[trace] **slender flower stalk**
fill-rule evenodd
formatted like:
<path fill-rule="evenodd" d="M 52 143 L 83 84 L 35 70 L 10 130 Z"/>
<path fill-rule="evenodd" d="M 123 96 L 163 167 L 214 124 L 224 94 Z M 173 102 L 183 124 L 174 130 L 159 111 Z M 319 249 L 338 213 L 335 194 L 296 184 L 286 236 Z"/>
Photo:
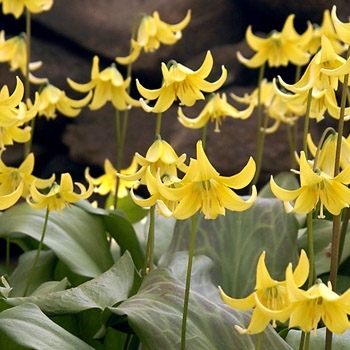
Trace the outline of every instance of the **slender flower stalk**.
<path fill-rule="evenodd" d="M 27 294 L 33 278 L 35 273 L 35 271 L 39 258 L 43 246 L 44 238 L 46 233 L 48 220 L 50 211 L 48 206 L 46 210 L 43 227 L 40 240 L 39 243 L 34 260 L 28 279 L 25 288 L 23 295 L 25 297 Z"/>
<path fill-rule="evenodd" d="M 192 216 L 191 221 L 190 246 L 189 244 L 188 262 L 186 276 L 186 280 L 183 311 L 182 317 L 181 338 L 181 350 L 186 350 L 186 329 L 188 310 L 190 292 L 191 276 L 193 261 L 194 252 L 195 246 L 196 231 L 197 213 Z"/>

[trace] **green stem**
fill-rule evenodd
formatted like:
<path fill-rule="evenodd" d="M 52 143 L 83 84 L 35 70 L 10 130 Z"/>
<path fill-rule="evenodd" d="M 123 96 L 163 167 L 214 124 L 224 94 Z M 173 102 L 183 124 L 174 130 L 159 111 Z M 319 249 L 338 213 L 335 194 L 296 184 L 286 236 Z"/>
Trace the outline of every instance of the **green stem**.
<path fill-rule="evenodd" d="M 41 250 L 42 250 L 44 239 L 47 227 L 48 220 L 49 214 L 49 208 L 47 207 L 45 216 L 44 221 L 44 223 L 42 232 L 41 237 L 34 260 L 32 268 L 30 272 L 29 277 L 26 284 L 23 297 L 24 296 L 26 296 L 31 283 L 35 273 L 36 266 L 38 262 Z"/>
<path fill-rule="evenodd" d="M 207 122 L 204 127 L 202 129 L 202 142 L 203 148 L 204 150 L 206 146 L 207 132 L 207 124 L 208 126 Z"/>
<path fill-rule="evenodd" d="M 261 349 L 262 337 L 263 333 L 261 332 L 262 333 L 258 333 L 257 335 L 256 350 L 260 350 Z"/>
<path fill-rule="evenodd" d="M 196 232 L 196 222 L 197 214 L 193 214 L 191 221 L 191 231 L 188 262 L 187 268 L 186 281 L 185 289 L 184 302 L 182 320 L 181 343 L 181 350 L 185 350 L 186 346 L 186 329 L 188 309 L 190 290 L 191 276 L 193 260 L 195 244 Z"/>
<path fill-rule="evenodd" d="M 259 178 L 262 164 L 262 158 L 264 145 L 265 135 L 266 134 L 262 127 L 263 125 L 262 107 L 261 98 L 261 89 L 262 81 L 264 76 L 265 68 L 265 63 L 260 68 L 259 72 L 258 81 L 258 95 L 257 100 L 258 98 L 257 107 L 257 137 L 256 154 L 255 158 L 256 164 L 256 170 L 255 175 L 252 181 L 252 185 L 256 185 Z"/>
<path fill-rule="evenodd" d="M 308 288 L 309 288 L 314 284 L 315 280 L 315 266 L 314 249 L 313 228 L 312 226 L 313 222 L 313 213 L 311 212 L 307 214 L 307 228 L 308 248 L 308 255 L 310 267 L 308 283 Z"/>
<path fill-rule="evenodd" d="M 144 266 L 142 272 L 142 277 L 144 277 L 147 273 L 153 269 L 154 255 L 154 246 L 155 224 L 155 206 L 150 207 L 150 219 L 146 249 L 145 255 Z"/>
<path fill-rule="evenodd" d="M 161 127 L 162 117 L 162 113 L 157 113 L 156 123 L 155 132 L 155 137 L 159 137 L 157 136 L 161 134 Z"/>
<path fill-rule="evenodd" d="M 308 95 L 307 102 L 305 117 L 304 121 L 303 140 L 303 150 L 307 159 L 308 156 L 307 136 L 308 135 L 309 129 L 310 113 L 312 97 L 312 87 L 309 91 Z"/>
<path fill-rule="evenodd" d="M 344 246 L 345 242 L 346 232 L 347 234 L 348 225 L 350 218 L 350 208 L 345 208 L 343 211 L 343 218 L 342 222 L 340 235 L 339 250 L 339 257 L 338 264 L 340 264 L 342 256 Z"/>
<path fill-rule="evenodd" d="M 25 12 L 26 30 L 26 53 L 27 57 L 26 66 L 25 78 L 24 89 L 24 102 L 26 102 L 30 97 L 30 91 L 29 66 L 31 58 L 31 15 L 30 11 L 26 8 Z M 29 153 L 31 152 L 33 137 L 34 135 L 35 117 L 31 120 L 30 124 L 31 130 L 31 135 L 29 141 L 26 142 L 24 146 L 24 157 L 26 158 Z"/>

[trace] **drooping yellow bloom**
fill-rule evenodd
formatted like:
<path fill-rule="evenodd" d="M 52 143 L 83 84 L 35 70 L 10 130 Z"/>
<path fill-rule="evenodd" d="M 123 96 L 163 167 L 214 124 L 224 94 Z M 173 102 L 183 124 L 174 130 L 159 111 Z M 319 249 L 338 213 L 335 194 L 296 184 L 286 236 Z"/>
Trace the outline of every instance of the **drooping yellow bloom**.
<path fill-rule="evenodd" d="M 56 110 L 62 114 L 68 117 L 76 117 L 80 113 L 82 108 L 90 101 L 92 94 L 91 90 L 87 95 L 87 96 L 80 100 L 74 100 L 66 96 L 66 93 L 58 88 L 51 84 L 47 84 L 40 92 L 39 96 L 40 100 L 39 110 L 38 112 L 39 116 L 44 116 L 48 119 L 53 119 L 57 117 Z"/>
<path fill-rule="evenodd" d="M 126 174 L 118 173 L 118 176 L 123 180 L 136 183 L 136 185 L 141 184 L 146 185 L 151 197 L 144 199 L 137 198 L 134 194 L 132 189 L 131 192 L 131 196 L 136 204 L 143 207 L 149 207 L 155 205 L 158 200 L 161 200 L 167 202 L 161 195 L 156 184 L 156 176 L 165 176 L 169 178 L 177 178 L 178 174 L 178 170 L 185 173 L 187 170 L 187 165 L 184 163 L 187 155 L 183 154 L 179 157 L 169 143 L 159 138 L 157 138 L 148 150 L 145 158 L 136 152 L 134 159 L 141 168 L 133 174 Z"/>
<path fill-rule="evenodd" d="M 95 192 L 101 195 L 106 195 L 110 193 L 115 194 L 116 188 L 117 174 L 118 172 L 113 166 L 109 159 L 105 159 L 104 165 L 104 169 L 105 173 L 97 178 L 92 179 L 93 183 L 96 187 L 95 188 Z M 134 185 L 134 181 L 128 181 L 120 179 L 118 190 L 118 198 L 122 198 L 128 195 L 128 190 Z M 130 166 L 126 169 L 122 169 L 119 174 L 126 175 L 134 174 L 137 170 L 137 165 L 136 158 L 134 158 Z"/>
<path fill-rule="evenodd" d="M 235 107 L 231 105 L 227 102 L 227 98 L 225 93 L 221 94 L 217 93 L 210 97 L 210 98 L 203 109 L 200 113 L 196 118 L 187 118 L 183 112 L 181 107 L 178 108 L 178 119 L 185 127 L 193 129 L 203 128 L 207 124 L 209 120 L 215 123 L 215 132 L 220 132 L 220 127 L 222 123 L 222 119 L 226 118 L 227 116 L 238 119 L 247 119 L 252 113 L 254 109 L 254 105 L 250 104 L 247 109 L 242 111 L 238 111 Z"/>
<path fill-rule="evenodd" d="M 292 104 L 289 100 L 282 97 L 278 92 L 273 83 L 263 79 L 260 88 L 260 103 L 264 109 L 264 113 L 273 120 L 273 124 L 264 129 L 266 133 L 272 133 L 276 131 L 281 123 L 290 125 L 294 125 L 298 118 L 305 115 L 306 105 L 300 104 Z M 231 97 L 235 100 L 241 103 L 251 105 L 258 106 L 259 102 L 258 96 L 259 92 L 258 87 L 250 94 L 245 94 L 242 98 L 232 93 L 231 92 Z"/>
<path fill-rule="evenodd" d="M 18 19 L 21 15 L 26 7 L 31 13 L 39 13 L 50 10 L 53 4 L 53 0 L 0 0 L 0 3 L 2 3 L 2 9 L 4 14 L 13 14 Z"/>
<path fill-rule="evenodd" d="M 73 182 L 70 173 L 62 173 L 61 178 L 60 184 L 54 182 L 51 187 L 48 193 L 43 193 L 38 190 L 38 185 L 36 180 L 32 182 L 30 189 L 30 193 L 27 197 L 27 201 L 30 206 L 34 209 L 40 209 L 47 208 L 49 212 L 54 211 L 60 211 L 62 210 L 71 203 L 75 203 L 81 199 L 86 199 L 92 195 L 94 186 L 91 178 L 86 171 L 85 177 L 88 182 L 89 186 L 87 189 L 83 184 L 77 182 L 73 184 Z M 80 189 L 80 193 L 74 193 L 74 184 Z"/>
<path fill-rule="evenodd" d="M 337 74 L 332 74 L 338 71 L 338 68 L 342 67 L 345 61 L 344 58 L 335 53 L 333 46 L 326 36 L 322 36 L 322 43 L 321 48 L 311 61 L 300 80 L 294 84 L 291 85 L 284 82 L 281 77 L 278 77 L 280 84 L 286 89 L 294 93 L 295 95 L 283 93 L 282 90 L 278 92 L 283 98 L 296 105 L 305 104 L 308 98 L 309 91 L 311 90 L 312 94 L 310 113 L 310 118 L 316 118 L 317 121 L 321 120 L 326 110 L 328 111 L 329 115 L 338 120 L 340 113 L 340 108 L 337 103 L 335 92 L 338 88 L 339 79 Z M 348 106 L 345 110 L 346 115 L 350 115 L 350 109 Z"/>
<path fill-rule="evenodd" d="M 131 108 L 131 106 L 140 106 L 140 102 L 134 99 L 128 94 L 127 90 L 129 87 L 131 81 L 130 77 L 124 80 L 124 79 L 114 63 L 100 72 L 99 67 L 99 56 L 94 56 L 92 65 L 91 76 L 91 81 L 85 84 L 80 84 L 75 82 L 69 78 L 67 79 L 69 84 L 74 90 L 85 93 L 93 90 L 93 97 L 89 107 L 92 110 L 96 110 L 102 107 L 109 101 L 111 101 L 113 105 L 117 110 L 122 111 Z"/>
<path fill-rule="evenodd" d="M 318 322 L 322 319 L 326 327 L 333 333 L 340 334 L 350 328 L 350 324 L 347 315 L 350 314 L 350 289 L 340 296 L 332 290 L 330 282 L 327 285 L 319 281 L 306 291 L 298 288 L 292 275 L 291 266 L 287 266 L 286 277 L 288 294 L 288 298 L 293 305 L 293 309 L 290 316 L 289 327 L 298 327 L 305 332 L 309 332 L 317 329 Z"/>
<path fill-rule="evenodd" d="M 126 57 L 117 57 L 116 61 L 120 64 L 124 65 L 133 63 L 139 56 L 142 49 L 146 52 L 153 52 L 159 48 L 161 44 L 168 45 L 174 45 L 182 36 L 182 31 L 188 24 L 191 18 L 191 12 L 189 9 L 183 20 L 177 24 L 172 25 L 166 23 L 161 20 L 158 11 L 153 12 L 153 16 L 145 15 L 142 18 L 139 25 L 135 39 L 131 38 L 131 53 Z"/>
<path fill-rule="evenodd" d="M 141 105 L 146 112 L 161 113 L 167 110 L 175 100 L 179 100 L 181 105 L 192 106 L 198 100 L 204 100 L 203 92 L 213 92 L 220 88 L 224 83 L 227 77 L 227 71 L 223 65 L 222 68 L 222 75 L 218 80 L 212 83 L 205 80 L 205 79 L 210 73 L 213 66 L 213 58 L 209 50 L 201 66 L 198 70 L 194 71 L 179 63 L 172 61 L 168 68 L 165 63 L 162 63 L 161 67 L 163 78 L 162 86 L 158 89 L 152 90 L 144 88 L 137 79 L 136 81 L 137 87 L 141 95 L 147 100 L 157 100 L 156 104 L 152 107 L 148 106 L 144 100 L 140 98 Z"/>
<path fill-rule="evenodd" d="M 345 43 L 346 45 L 350 45 L 350 23 L 345 23 L 341 21 L 338 17 L 336 12 L 337 10 L 335 5 L 333 5 L 331 13 L 331 15 L 333 22 L 334 27 L 339 39 Z"/>
<path fill-rule="evenodd" d="M 290 63 L 301 66 L 308 63 L 310 56 L 308 52 L 303 47 L 309 42 L 313 34 L 312 24 L 308 23 L 308 29 L 300 36 L 296 31 L 293 23 L 294 19 L 294 15 L 289 15 L 285 23 L 281 32 L 275 31 L 271 32 L 267 38 L 262 38 L 254 35 L 251 26 L 248 27 L 246 33 L 246 40 L 248 44 L 256 53 L 251 59 L 244 58 L 240 52 L 237 52 L 237 57 L 240 62 L 250 68 L 258 68 L 267 62 L 270 67 L 286 66 Z"/>
<path fill-rule="evenodd" d="M 172 202 L 178 202 L 175 209 L 172 214 L 176 219 L 183 220 L 192 216 L 199 210 L 203 213 L 206 219 L 214 219 L 219 215 L 225 215 L 225 209 L 236 211 L 242 211 L 246 210 L 252 206 L 255 200 L 257 195 L 255 186 L 253 186 L 250 198 L 246 202 L 231 189 L 240 189 L 245 187 L 250 183 L 254 176 L 256 168 L 254 160 L 250 158 L 243 170 L 237 174 L 229 177 L 221 176 L 210 163 L 203 149 L 202 142 L 198 140 L 196 148 L 197 158 L 191 160 L 188 169 L 183 178 L 178 186 L 168 186 L 160 181 L 158 181 L 158 190 L 163 197 Z M 175 183 L 172 180 L 171 184 Z"/>
<path fill-rule="evenodd" d="M 30 136 L 30 127 L 26 127 L 22 128 L 22 126 L 36 116 L 38 111 L 39 103 L 38 93 L 36 96 L 34 104 L 29 109 L 27 106 L 22 100 L 24 92 L 24 87 L 22 82 L 17 76 L 16 81 L 16 87 L 13 93 L 10 95 L 7 85 L 3 86 L 0 91 L 0 153 L 4 150 L 6 145 L 11 145 L 15 142 L 25 142 L 29 140 Z"/>
<path fill-rule="evenodd" d="M 270 182 L 271 189 L 275 196 L 285 202 L 285 207 L 288 212 L 293 211 L 299 214 L 306 214 L 315 209 L 319 201 L 320 203 L 320 212 L 319 217 L 323 219 L 323 205 L 332 215 L 338 215 L 343 208 L 349 207 L 350 201 L 350 190 L 347 186 L 350 182 L 350 164 L 335 177 L 331 174 L 325 172 L 326 169 L 317 169 L 313 170 L 307 160 L 304 152 L 302 150 L 300 157 L 300 188 L 293 190 L 287 190 L 282 188 L 277 185 L 272 176 Z M 289 202 L 296 200 L 293 207 Z"/>
<path fill-rule="evenodd" d="M 27 55 L 26 42 L 25 35 L 23 34 L 13 37 L 7 40 L 5 38 L 5 33 L 2 29 L 0 32 L 0 62 L 8 62 L 10 66 L 10 70 L 14 72 L 19 68 L 23 76 L 26 76 L 27 66 Z M 36 77 L 31 73 L 41 67 L 42 63 L 40 60 L 35 62 L 29 62 L 29 79 L 31 83 L 38 84 L 46 83 L 47 79 L 45 78 L 40 78 Z"/>
<path fill-rule="evenodd" d="M 29 192 L 30 187 L 33 181 L 36 181 L 37 187 L 42 189 L 48 187 L 54 180 L 54 175 L 48 179 L 40 179 L 36 177 L 32 174 L 34 167 L 34 161 L 35 161 L 33 153 L 30 153 L 18 168 L 14 167 L 10 167 L 6 166 L 4 162 L 0 158 L 0 210 L 4 210 L 15 204 L 21 197 L 26 198 Z"/>
<path fill-rule="evenodd" d="M 234 309 L 243 310 L 247 310 L 254 308 L 250 323 L 247 329 L 244 329 L 239 326 L 234 327 L 242 334 L 254 334 L 262 332 L 267 326 L 272 319 L 274 327 L 277 321 L 284 322 L 289 318 L 293 306 L 288 296 L 288 285 L 287 281 L 275 281 L 270 275 L 265 264 L 265 252 L 262 252 L 258 261 L 256 273 L 256 283 L 254 292 L 244 298 L 240 299 L 232 298 L 226 295 L 223 290 L 219 287 L 220 294 L 224 302 Z M 291 276 L 294 284 L 299 287 L 303 285 L 308 277 L 309 269 L 309 262 L 305 252 L 302 249 L 300 256 L 299 261 L 294 271 Z"/>
<path fill-rule="evenodd" d="M 333 47 L 335 52 L 339 54 L 343 53 L 346 49 L 346 45 L 342 44 L 341 40 L 335 30 L 333 22 L 330 13 L 330 12 L 327 8 L 323 13 L 323 18 L 322 22 L 320 26 L 315 24 L 313 28 L 313 35 L 310 41 L 305 45 L 305 49 L 313 55 L 317 52 L 321 45 L 321 40 L 322 36 L 326 36 L 329 40 Z"/>

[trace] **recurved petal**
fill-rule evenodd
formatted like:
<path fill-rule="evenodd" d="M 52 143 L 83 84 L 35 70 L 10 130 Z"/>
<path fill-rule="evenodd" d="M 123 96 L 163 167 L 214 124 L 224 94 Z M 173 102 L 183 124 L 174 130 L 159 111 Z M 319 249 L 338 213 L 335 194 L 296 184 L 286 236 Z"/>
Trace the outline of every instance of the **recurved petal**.
<path fill-rule="evenodd" d="M 271 190 L 276 197 L 281 200 L 287 202 L 293 201 L 295 198 L 299 196 L 302 191 L 302 188 L 299 188 L 295 190 L 287 190 L 282 188 L 277 185 L 273 178 L 273 176 L 271 176 L 270 181 L 270 186 Z"/>
<path fill-rule="evenodd" d="M 255 289 L 258 290 L 262 290 L 275 286 L 277 283 L 277 281 L 273 280 L 270 275 L 265 264 L 265 255 L 266 255 L 265 251 L 263 251 L 260 256 L 258 260 L 256 272 L 256 284 Z"/>
<path fill-rule="evenodd" d="M 209 49 L 206 54 L 205 58 L 201 66 L 198 70 L 197 70 L 192 73 L 203 79 L 205 79 L 210 73 L 213 67 L 213 58 L 211 53 Z"/>
<path fill-rule="evenodd" d="M 293 275 L 294 280 L 297 287 L 301 287 L 305 282 L 308 277 L 309 273 L 309 261 L 307 256 L 304 250 L 301 250 L 299 260 L 297 265 L 294 270 Z"/>
<path fill-rule="evenodd" d="M 246 187 L 252 180 L 255 174 L 256 168 L 256 164 L 253 158 L 251 157 L 250 157 L 247 163 L 242 170 L 238 173 L 230 177 L 221 176 L 220 179 L 221 182 L 230 187 L 236 189 L 240 189 Z"/>
<path fill-rule="evenodd" d="M 19 185 L 16 189 L 16 190 L 9 194 L 1 195 L 0 198 L 0 210 L 5 210 L 11 207 L 18 201 L 22 194 L 24 185 L 23 181 L 21 181 Z"/>
<path fill-rule="evenodd" d="M 230 296 L 226 295 L 222 288 L 219 285 L 218 289 L 219 288 L 220 295 L 224 302 L 231 307 L 235 309 L 242 310 L 248 310 L 254 307 L 255 305 L 255 300 L 254 293 L 253 293 L 248 296 L 247 297 L 238 299 L 229 297 Z"/>
<path fill-rule="evenodd" d="M 141 85 L 141 84 L 137 78 L 136 81 L 136 85 L 139 92 L 144 98 L 148 100 L 152 100 L 157 99 L 162 91 L 162 88 L 151 90 L 152 89 L 147 89 Z"/>

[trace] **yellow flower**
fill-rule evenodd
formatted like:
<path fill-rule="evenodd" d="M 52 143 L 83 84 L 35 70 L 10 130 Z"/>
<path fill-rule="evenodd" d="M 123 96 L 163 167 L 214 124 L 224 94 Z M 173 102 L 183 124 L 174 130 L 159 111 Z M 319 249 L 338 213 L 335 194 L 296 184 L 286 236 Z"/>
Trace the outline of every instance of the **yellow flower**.
<path fill-rule="evenodd" d="M 86 171 L 85 177 L 89 183 L 89 187 L 87 188 L 82 184 L 77 182 L 73 184 L 73 182 L 70 173 L 65 173 L 61 174 L 61 179 L 60 184 L 54 182 L 51 187 L 48 193 L 43 193 L 38 190 L 38 184 L 36 180 L 32 182 L 30 189 L 30 193 L 27 197 L 27 201 L 30 206 L 34 209 L 40 209 L 47 208 L 49 212 L 54 211 L 60 211 L 62 210 L 71 203 L 75 203 L 81 199 L 86 199 L 92 195 L 93 191 L 93 185 L 92 180 Z M 74 184 L 80 189 L 80 193 L 74 193 Z"/>
<path fill-rule="evenodd" d="M 105 195 L 111 193 L 115 195 L 117 175 L 117 170 L 113 166 L 109 159 L 105 159 L 104 165 L 104 169 L 105 173 L 99 177 L 95 179 L 93 177 L 92 181 L 95 186 L 95 191 L 101 195 Z M 120 198 L 124 197 L 128 195 L 128 190 L 134 185 L 134 181 L 128 181 L 120 179 L 118 190 L 118 197 Z M 137 163 L 135 157 L 130 166 L 126 169 L 121 170 L 121 174 L 126 176 L 135 173 L 137 169 Z"/>
<path fill-rule="evenodd" d="M 51 84 L 46 84 L 40 92 L 39 97 L 40 97 L 39 114 L 41 116 L 45 116 L 47 119 L 56 118 L 56 110 L 62 114 L 68 117 L 76 117 L 80 112 L 82 107 L 86 106 L 90 100 L 92 95 L 91 90 L 86 97 L 80 100 L 74 100 L 66 96 L 65 92 Z"/>
<path fill-rule="evenodd" d="M 137 87 L 140 93 L 145 99 L 150 100 L 158 99 L 154 107 L 148 106 L 144 100 L 140 98 L 141 105 L 146 112 L 161 113 L 168 109 L 177 98 L 179 100 L 181 105 L 192 106 L 198 100 L 203 100 L 204 96 L 202 92 L 213 92 L 221 87 L 224 83 L 227 77 L 227 70 L 222 65 L 222 75 L 218 80 L 212 83 L 205 80 L 205 79 L 210 73 L 213 66 L 213 59 L 209 50 L 201 66 L 198 70 L 194 71 L 179 63 L 172 61 L 169 68 L 163 62 L 161 66 L 163 81 L 161 88 L 153 90 L 144 88 L 137 79 L 136 81 Z"/>
<path fill-rule="evenodd" d="M 246 330 L 236 325 L 235 327 L 241 334 L 254 334 L 262 332 L 267 326 L 272 319 L 274 327 L 277 321 L 284 322 L 289 318 L 293 306 L 288 297 L 288 283 L 285 281 L 277 281 L 272 279 L 265 264 L 265 252 L 262 252 L 258 261 L 256 273 L 256 283 L 254 292 L 245 298 L 239 299 L 232 298 L 226 295 L 223 290 L 219 287 L 220 294 L 224 302 L 234 309 L 243 310 L 247 310 L 254 308 L 250 323 Z M 299 261 L 294 271 L 291 276 L 294 284 L 299 287 L 303 285 L 308 276 L 309 270 L 309 262 L 305 252 L 302 249 L 300 256 Z"/>
<path fill-rule="evenodd" d="M 281 32 L 273 31 L 267 38 L 263 38 L 256 36 L 252 33 L 252 27 L 248 26 L 246 33 L 246 40 L 248 44 L 256 53 L 251 59 L 247 59 L 242 56 L 240 52 L 237 53 L 237 57 L 240 62 L 250 68 L 256 68 L 261 66 L 267 62 L 270 67 L 287 66 L 290 62 L 296 65 L 304 65 L 308 63 L 310 55 L 303 48 L 304 45 L 309 42 L 312 36 L 313 32 L 311 24 L 308 23 L 308 29 L 301 35 L 299 35 L 294 28 L 293 22 L 294 20 L 294 15 L 289 15 Z"/>
<path fill-rule="evenodd" d="M 215 132 L 220 132 L 220 127 L 222 122 L 221 119 L 223 119 L 227 116 L 234 118 L 245 119 L 250 116 L 254 109 L 254 105 L 250 104 L 248 108 L 242 111 L 239 111 L 234 107 L 227 102 L 226 94 L 224 92 L 220 97 L 220 93 L 215 93 L 209 100 L 199 115 L 195 118 L 190 118 L 186 117 L 180 106 L 178 109 L 178 119 L 186 128 L 196 129 L 204 127 L 208 122 L 210 120 L 215 122 Z"/>
<path fill-rule="evenodd" d="M 251 207 L 255 200 L 257 195 L 255 185 L 252 189 L 252 194 L 246 202 L 231 189 L 241 189 L 248 185 L 254 176 L 256 167 L 254 161 L 251 157 L 248 162 L 241 172 L 235 175 L 228 177 L 220 175 L 210 163 L 203 149 L 202 142 L 198 140 L 196 148 L 197 159 L 191 159 L 188 169 L 179 186 L 168 186 L 158 180 L 158 189 L 161 195 L 166 199 L 172 202 L 178 202 L 174 211 L 173 215 L 176 219 L 183 220 L 192 216 L 199 210 L 203 213 L 206 219 L 214 219 L 219 215 L 225 215 L 225 209 L 236 211 L 243 211 Z"/>
<path fill-rule="evenodd" d="M 38 94 L 36 94 L 35 103 L 29 109 L 24 102 L 21 102 L 24 92 L 24 87 L 22 82 L 17 76 L 16 81 L 16 87 L 13 93 L 10 95 L 7 85 L 3 86 L 0 91 L 0 153 L 4 150 L 6 145 L 12 145 L 14 141 L 17 142 L 25 142 L 29 140 L 30 136 L 30 127 L 21 128 L 22 126 L 36 116 L 39 105 L 39 101 Z"/>
<path fill-rule="evenodd" d="M 7 40 L 5 38 L 5 32 L 2 30 L 0 33 L 0 62 L 8 62 L 10 66 L 10 70 L 13 71 L 19 69 L 24 77 L 26 75 L 27 67 L 27 57 L 26 40 L 24 34 L 17 36 L 11 38 Z M 29 79 L 31 83 L 38 84 L 46 83 L 47 79 L 45 78 L 38 78 L 34 76 L 31 72 L 36 70 L 41 67 L 42 63 L 40 60 L 35 62 L 29 62 Z"/>
<path fill-rule="evenodd" d="M 305 45 L 305 49 L 312 54 L 315 54 L 321 46 L 321 40 L 322 36 L 326 36 L 331 43 L 336 53 L 339 54 L 343 53 L 346 49 L 346 45 L 342 44 L 340 39 L 335 30 L 333 22 L 331 18 L 330 12 L 327 8 L 323 13 L 323 19 L 321 25 L 314 25 L 313 31 L 313 35 L 310 41 Z"/>
<path fill-rule="evenodd" d="M 343 41 L 345 44 L 350 45 L 350 23 L 343 23 L 338 17 L 336 13 L 336 7 L 337 6 L 333 5 L 331 13 L 332 21 L 333 19 L 333 24 L 339 40 Z"/>
<path fill-rule="evenodd" d="M 29 192 L 30 187 L 33 181 L 36 181 L 38 188 L 45 188 L 49 186 L 54 180 L 54 175 L 49 179 L 40 179 L 36 177 L 32 174 L 34 167 L 34 156 L 31 152 L 18 168 L 14 167 L 7 167 L 0 158 L 0 210 L 6 209 L 13 205 L 18 201 L 20 197 L 26 198 Z"/>
<path fill-rule="evenodd" d="M 287 190 L 279 187 L 271 176 L 270 183 L 271 189 L 276 197 L 285 202 L 285 207 L 288 212 L 293 211 L 299 214 L 306 214 L 314 210 L 320 201 L 320 212 L 319 217 L 323 219 L 323 205 L 332 215 L 338 215 L 344 207 L 349 207 L 350 199 L 350 190 L 347 186 L 350 182 L 350 164 L 335 177 L 331 174 L 325 172 L 326 169 L 317 169 L 313 170 L 306 158 L 304 152 L 301 152 L 300 159 L 300 188 L 293 190 Z M 289 202 L 295 200 L 294 208 Z"/>
<path fill-rule="evenodd" d="M 293 304 L 293 309 L 290 316 L 289 327 L 298 327 L 305 332 L 316 331 L 318 323 L 321 319 L 329 330 L 334 333 L 339 334 L 350 328 L 350 324 L 347 315 L 350 314 L 350 289 L 340 296 L 332 290 L 330 282 L 327 285 L 319 281 L 307 290 L 302 290 L 296 285 L 291 272 L 291 266 L 287 266 L 286 277 L 289 301 Z"/>
<path fill-rule="evenodd" d="M 140 166 L 140 169 L 132 174 L 127 175 L 127 174 L 118 173 L 118 175 L 122 180 L 134 182 L 136 186 L 140 184 L 146 185 L 147 189 L 150 194 L 150 198 L 143 199 L 137 198 L 134 194 L 132 188 L 130 193 L 135 203 L 140 206 L 145 207 L 149 207 L 155 205 L 158 200 L 171 204 L 160 193 L 157 186 L 156 177 L 158 176 L 177 179 L 179 169 L 184 174 L 187 170 L 187 165 L 184 163 L 187 155 L 183 154 L 179 157 L 169 143 L 159 138 L 157 138 L 147 151 L 146 157 L 142 157 L 140 154 L 136 153 L 134 159 Z M 166 212 L 162 212 L 163 216 Z"/>
<path fill-rule="evenodd" d="M 99 56 L 94 56 L 92 65 L 91 76 L 91 81 L 85 84 L 80 84 L 75 82 L 69 78 L 67 79 L 69 84 L 74 90 L 85 93 L 93 90 L 93 97 L 89 107 L 92 110 L 96 110 L 105 105 L 107 101 L 111 101 L 113 105 L 117 110 L 122 111 L 128 109 L 132 106 L 140 106 L 140 102 L 132 98 L 131 98 L 127 91 L 131 81 L 130 77 L 125 80 L 114 64 L 107 68 L 99 72 Z"/>
<path fill-rule="evenodd" d="M 44 11 L 49 11 L 51 8 L 53 4 L 53 0 L 0 0 L 0 1 L 3 5 L 3 12 L 5 15 L 8 14 L 13 14 L 17 19 L 21 16 L 23 12 L 25 7 L 32 13 L 40 13 Z"/>
<path fill-rule="evenodd" d="M 298 118 L 305 114 L 306 107 L 302 104 L 295 104 L 284 97 L 284 95 L 278 91 L 273 82 L 269 82 L 265 79 L 263 79 L 260 88 L 260 103 L 264 108 L 264 112 L 275 122 L 270 126 L 265 129 L 265 133 L 271 133 L 276 131 L 281 123 L 284 123 L 290 125 L 294 125 Z M 259 103 L 258 96 L 259 91 L 257 87 L 251 94 L 245 94 L 242 98 L 232 93 L 231 94 L 232 98 L 240 103 L 258 106 Z"/>
<path fill-rule="evenodd" d="M 189 9 L 183 20 L 177 24 L 171 25 L 166 23 L 161 20 L 157 11 L 153 12 L 153 16 L 145 15 L 142 18 L 136 34 L 136 40 L 132 39 L 131 42 L 131 52 L 129 56 L 125 57 L 117 57 L 116 61 L 120 64 L 124 65 L 133 63 L 139 56 L 142 49 L 146 52 L 153 52 L 159 48 L 161 44 L 172 45 L 176 43 L 182 36 L 181 32 L 189 23 L 191 16 L 191 12 Z"/>

